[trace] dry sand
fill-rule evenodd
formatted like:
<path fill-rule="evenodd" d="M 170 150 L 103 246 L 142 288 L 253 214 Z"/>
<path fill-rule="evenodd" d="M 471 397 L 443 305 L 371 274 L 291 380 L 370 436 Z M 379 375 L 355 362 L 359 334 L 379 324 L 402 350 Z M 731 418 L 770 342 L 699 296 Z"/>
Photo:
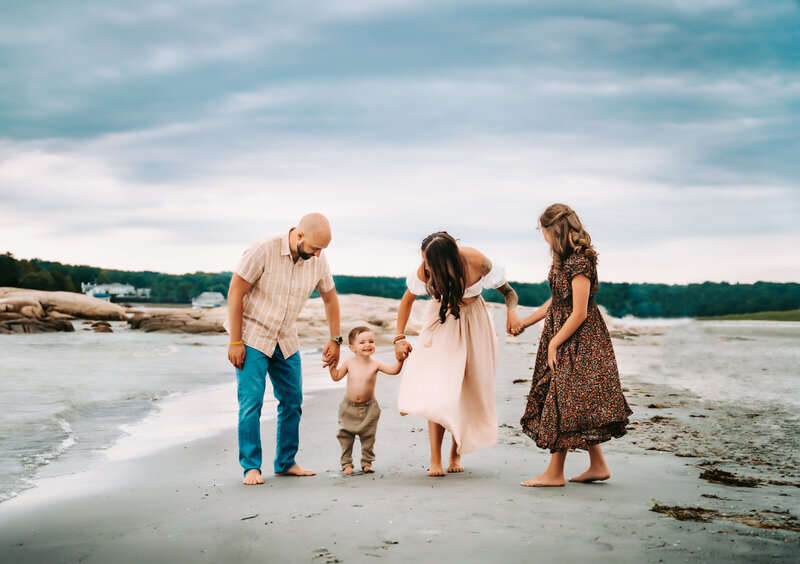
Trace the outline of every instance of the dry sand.
<path fill-rule="evenodd" d="M 399 416 L 393 408 L 400 377 L 381 377 L 376 394 L 383 408 L 376 445 L 376 474 L 344 476 L 339 472 L 336 415 L 341 389 L 320 391 L 305 399 L 298 462 L 319 472 L 312 478 L 278 478 L 267 473 L 265 486 L 243 487 L 237 457 L 235 429 L 142 457 L 103 463 L 89 472 L 52 479 L 0 506 L 0 562 L 378 562 L 582 562 L 587 560 L 625 562 L 751 562 L 786 561 L 798 557 L 797 521 L 780 512 L 798 513 L 797 487 L 764 483 L 756 488 L 732 487 L 699 479 L 704 459 L 680 457 L 651 448 L 682 450 L 689 447 L 668 439 L 676 433 L 652 418 L 666 409 L 645 406 L 669 404 L 669 417 L 688 420 L 696 408 L 690 395 L 637 382 L 622 377 L 635 412 L 632 432 L 604 448 L 614 476 L 606 483 L 550 489 L 521 488 L 518 483 L 543 471 L 549 457 L 518 430 L 529 384 L 513 380 L 529 379 L 537 342 L 535 330 L 518 339 L 500 337 L 501 363 L 496 384 L 500 438 L 497 446 L 463 457 L 466 473 L 427 478 L 428 439 L 424 420 Z M 720 513 L 699 515 L 710 521 L 678 521 L 667 514 L 653 512 L 654 500 L 666 506 L 700 506 Z M 703 430 L 711 430 L 716 411 L 705 411 L 708 417 L 691 419 L 702 438 L 689 442 L 701 451 Z M 586 453 L 573 453 L 567 459 L 567 475 L 580 473 L 588 463 Z M 274 447 L 274 420 L 262 424 L 267 466 Z M 784 529 L 763 529 L 765 523 L 779 523 Z M 378 356 L 388 361 L 391 353 L 384 347 Z M 503 311 L 494 309 L 498 322 Z"/>

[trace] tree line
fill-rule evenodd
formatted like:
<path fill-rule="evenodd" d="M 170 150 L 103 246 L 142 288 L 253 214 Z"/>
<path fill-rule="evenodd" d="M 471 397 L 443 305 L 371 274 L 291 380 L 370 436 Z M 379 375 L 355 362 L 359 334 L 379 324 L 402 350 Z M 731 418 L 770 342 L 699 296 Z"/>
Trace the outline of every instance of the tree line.
<path fill-rule="evenodd" d="M 204 291 L 216 291 L 226 295 L 231 276 L 231 272 L 215 273 L 198 272 L 180 275 L 174 275 L 148 271 L 124 271 L 81 265 L 66 265 L 56 262 L 43 261 L 38 259 L 26 260 L 15 259 L 11 253 L 0 255 L 0 286 L 9 286 L 41 290 L 81 292 L 81 283 L 107 284 L 112 283 L 128 284 L 138 288 L 151 288 L 151 301 L 159 303 L 181 304 L 190 302 L 192 298 Z"/>
<path fill-rule="evenodd" d="M 761 282 L 753 284 L 705 283 L 699 284 L 679 285 L 616 283 L 601 283 L 596 298 L 597 303 L 606 307 L 610 314 L 617 317 L 628 315 L 639 317 L 696 317 L 800 309 L 800 284 Z M 190 302 L 191 298 L 204 291 L 215 291 L 226 295 L 231 276 L 231 272 L 211 273 L 199 272 L 177 275 L 146 271 L 127 271 L 68 265 L 36 259 L 18 260 L 10 253 L 0 254 L 0 286 L 80 292 L 81 283 L 116 283 L 129 284 L 137 288 L 150 288 L 152 302 L 181 304 Z M 392 277 L 370 277 L 338 275 L 334 277 L 338 293 L 366 295 L 399 299 L 405 291 L 405 279 Z M 547 282 L 533 283 L 512 282 L 522 306 L 539 306 L 551 296 Z M 498 292 L 484 290 L 484 299 L 495 302 L 502 302 L 503 298 Z"/>

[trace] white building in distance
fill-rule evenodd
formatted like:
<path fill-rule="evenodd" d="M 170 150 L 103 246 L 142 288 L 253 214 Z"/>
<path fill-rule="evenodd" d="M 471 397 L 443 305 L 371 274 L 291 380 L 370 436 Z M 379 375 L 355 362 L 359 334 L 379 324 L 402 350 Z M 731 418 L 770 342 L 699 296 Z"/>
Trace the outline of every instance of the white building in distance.
<path fill-rule="evenodd" d="M 137 289 L 133 286 L 128 284 L 115 283 L 98 285 L 91 283 L 81 283 L 81 289 L 86 295 L 110 301 L 111 297 L 118 298 L 127 298 L 150 299 L 150 288 L 141 288 Z"/>

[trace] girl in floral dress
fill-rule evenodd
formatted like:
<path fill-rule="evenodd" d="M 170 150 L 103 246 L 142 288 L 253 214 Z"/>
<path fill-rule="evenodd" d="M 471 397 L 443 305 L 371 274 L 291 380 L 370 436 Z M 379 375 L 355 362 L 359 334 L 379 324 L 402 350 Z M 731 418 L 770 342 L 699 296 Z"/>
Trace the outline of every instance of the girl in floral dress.
<path fill-rule="evenodd" d="M 569 449 L 584 449 L 589 452 L 590 464 L 586 471 L 569 480 L 575 482 L 589 482 L 609 479 L 610 473 L 599 444 L 625 434 L 628 418 L 632 413 L 622 393 L 616 360 L 608 330 L 594 299 L 598 286 L 596 267 L 597 254 L 576 213 L 565 204 L 553 204 L 539 217 L 539 227 L 551 249 L 553 261 L 548 278 L 552 296 L 542 307 L 521 322 L 525 328 L 545 318 L 541 335 L 528 402 L 521 423 L 524 432 L 534 440 L 539 447 L 549 449 L 553 455 L 544 474 L 522 483 L 523 486 L 564 486 L 564 462 Z"/>

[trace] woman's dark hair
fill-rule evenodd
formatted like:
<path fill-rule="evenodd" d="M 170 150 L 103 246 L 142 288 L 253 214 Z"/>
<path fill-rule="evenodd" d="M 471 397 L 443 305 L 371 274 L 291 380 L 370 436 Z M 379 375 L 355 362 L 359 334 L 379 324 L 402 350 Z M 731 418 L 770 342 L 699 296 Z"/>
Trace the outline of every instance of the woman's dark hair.
<path fill-rule="evenodd" d="M 460 305 L 465 289 L 466 265 L 459 251 L 456 240 L 444 230 L 432 234 L 425 238 L 421 245 L 421 250 L 425 256 L 425 268 L 427 276 L 426 286 L 430 295 L 441 302 L 439 313 L 440 320 L 443 324 L 449 311 L 457 320 L 460 315 Z"/>

